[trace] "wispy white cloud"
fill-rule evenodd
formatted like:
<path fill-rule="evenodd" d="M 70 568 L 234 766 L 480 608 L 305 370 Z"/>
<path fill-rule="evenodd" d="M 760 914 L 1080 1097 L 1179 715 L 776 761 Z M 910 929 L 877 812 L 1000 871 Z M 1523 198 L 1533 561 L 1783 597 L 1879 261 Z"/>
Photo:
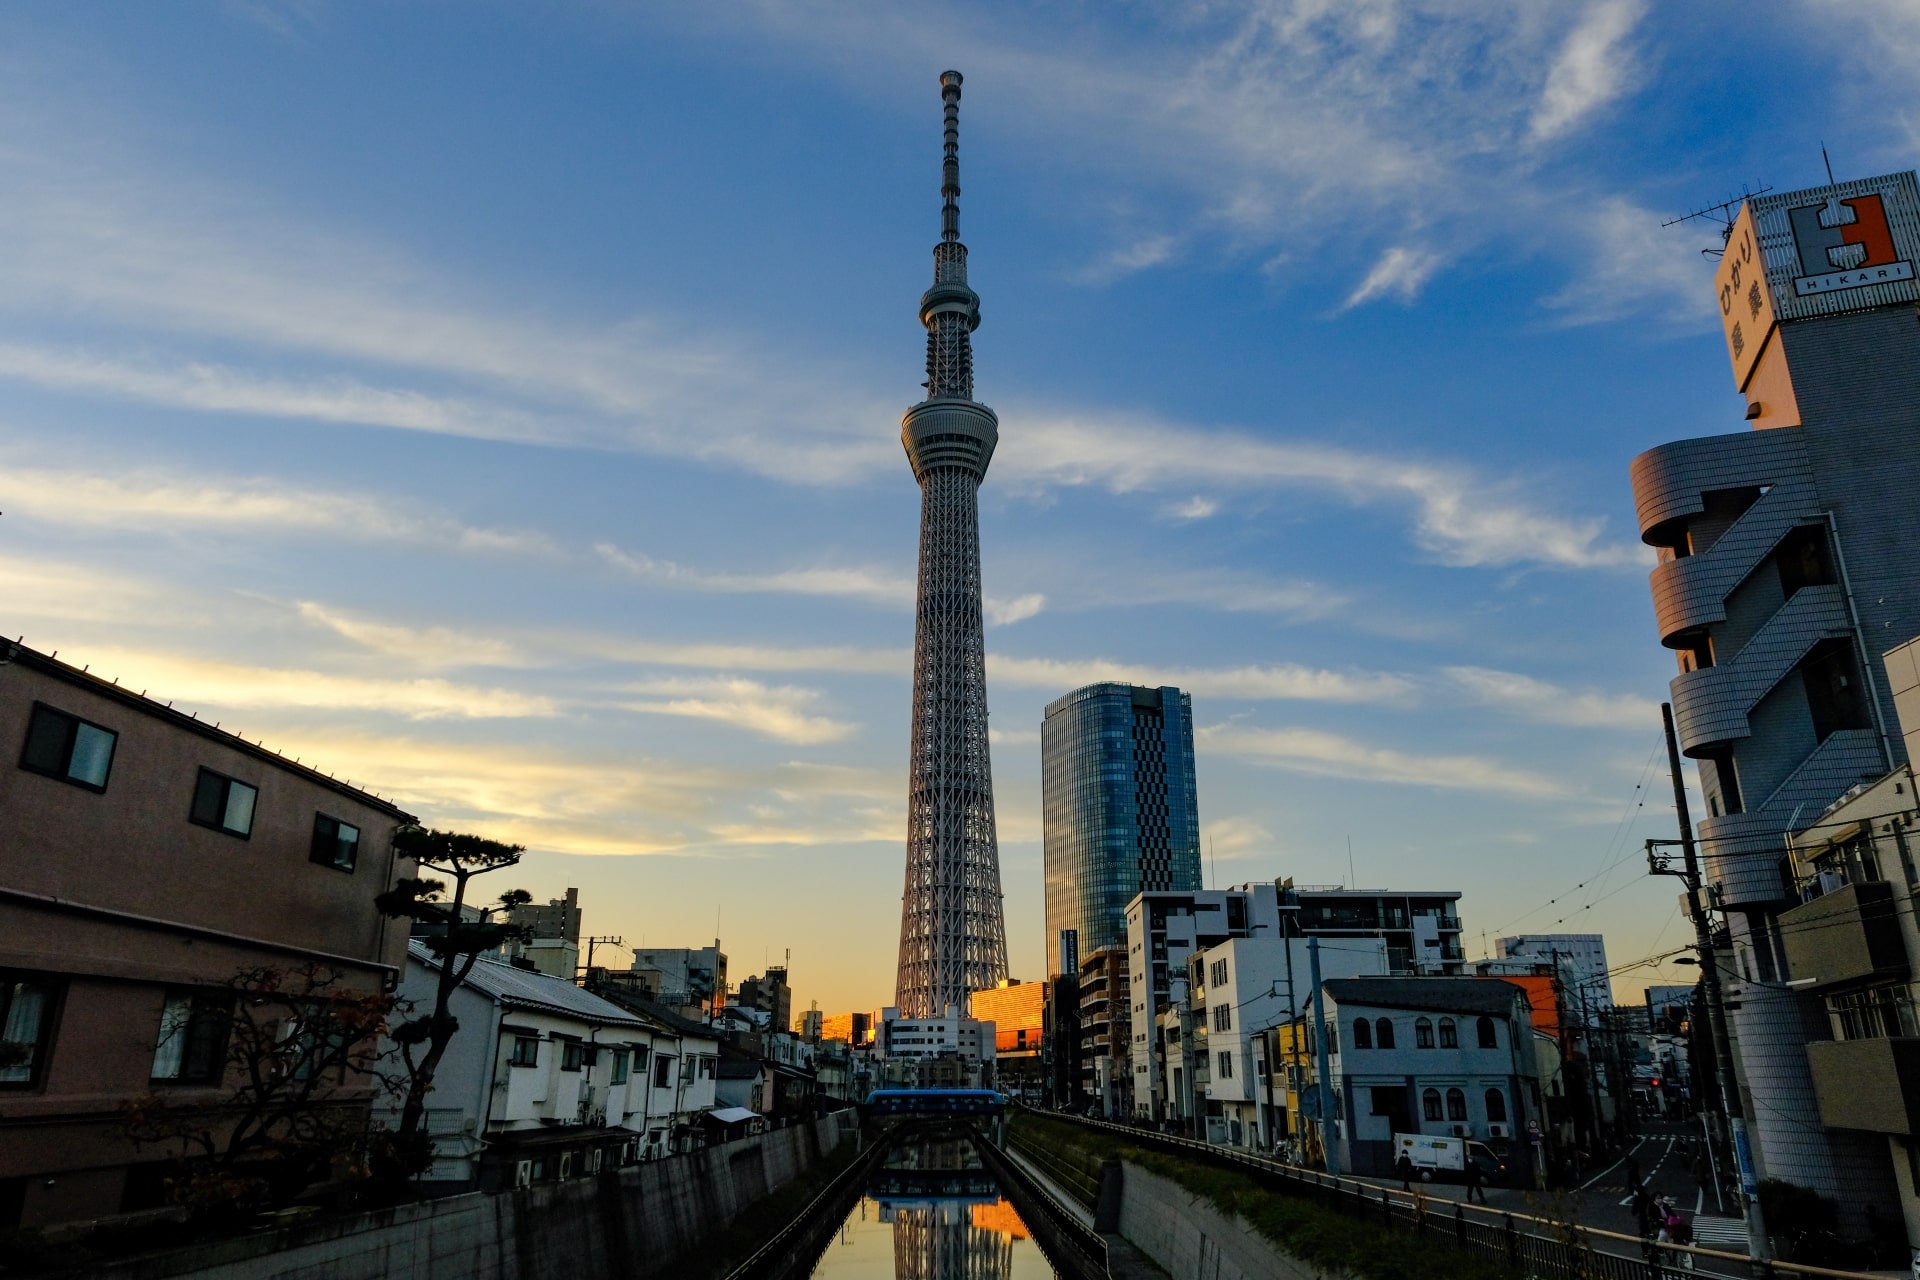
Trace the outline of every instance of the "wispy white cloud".
<path fill-rule="evenodd" d="M 1605 728 L 1652 733 L 1659 720 L 1658 703 L 1649 698 L 1626 694 L 1609 694 L 1591 690 L 1571 690 L 1521 674 L 1473 666 L 1455 666 L 1444 669 L 1444 675 L 1468 695 L 1483 704 L 1538 722 L 1590 728 Z"/>
<path fill-rule="evenodd" d="M 1046 606 L 1047 598 L 1044 594 L 1035 592 L 1008 599 L 988 597 L 983 601 L 983 611 L 987 624 L 997 626 L 1009 625 L 1039 615 Z"/>
<path fill-rule="evenodd" d="M 372 652 L 431 669 L 477 666 L 514 667 L 532 665 L 533 659 L 522 647 L 499 637 L 439 625 L 419 628 L 372 621 L 315 602 L 298 602 L 299 616 Z"/>
<path fill-rule="evenodd" d="M 1084 284 L 1104 284 L 1137 272 L 1168 263 L 1176 256 L 1181 243 L 1178 237 L 1170 235 L 1151 235 L 1123 245 L 1075 273 L 1074 278 Z"/>
<path fill-rule="evenodd" d="M 1328 671 L 1289 664 L 1218 669 L 1169 667 L 1165 668 L 1095 658 L 1074 660 L 1011 657 L 988 653 L 989 681 L 1020 686 L 1062 690 L 1102 681 L 1126 682 L 1146 686 L 1174 685 L 1196 696 L 1254 700 L 1277 699 L 1363 703 L 1397 703 L 1409 701 L 1417 691 L 1414 682 L 1402 676 L 1386 673 Z"/>
<path fill-rule="evenodd" d="M 1027 135 L 1047 165 L 1088 174 L 1089 215 L 1137 226 L 1136 193 L 1152 190 L 1161 230 L 1082 270 L 1092 280 L 1126 270 L 1134 256 L 1157 262 L 1170 240 L 1189 252 L 1205 238 L 1269 266 L 1271 277 L 1308 290 L 1325 290 L 1329 266 L 1378 262 L 1404 232 L 1409 192 L 1417 192 L 1422 238 L 1441 260 L 1458 260 L 1489 240 L 1504 243 L 1503 258 L 1544 252 L 1583 277 L 1592 262 L 1562 230 L 1596 197 L 1590 183 L 1572 182 L 1547 164 L 1602 107 L 1636 90 L 1648 51 L 1632 40 L 1645 0 L 1500 0 L 1469 6 L 1446 0 L 1226 0 L 1201 6 L 1149 6 L 1120 34 L 1071 11 L 956 18 L 933 27 L 879 0 L 827 4 L 762 2 L 687 21 L 753 37 L 783 56 L 796 46 L 870 93 L 922 75 L 932 62 L 963 62 L 992 88 L 977 107 L 1004 134 Z M 1610 290 L 1609 306 L 1671 309 L 1664 277 L 1641 283 L 1612 275 L 1585 285 Z M 1699 37 L 1669 21 L 1661 33 L 1674 41 Z"/>
<path fill-rule="evenodd" d="M 1411 303 L 1416 299 L 1426 283 L 1442 264 L 1442 258 L 1437 254 L 1395 245 L 1387 249 L 1342 304 L 1341 310 L 1348 310 L 1383 297 L 1393 296 L 1403 303 Z"/>
<path fill-rule="evenodd" d="M 631 685 L 631 692 L 651 696 L 620 704 L 632 711 L 708 720 L 740 728 L 777 741 L 810 745 L 843 741 L 855 732 L 856 726 L 809 713 L 809 709 L 821 699 L 818 691 L 791 686 L 770 686 L 742 678 L 709 677 L 659 679 Z"/>
<path fill-rule="evenodd" d="M 295 487 L 267 477 L 196 478 L 164 470 L 112 473 L 46 469 L 9 465 L 0 477 L 0 500 L 13 515 L 41 524 L 139 530 L 204 526 L 249 527 L 262 535 L 278 531 L 321 531 L 349 538 L 414 542 L 474 551 L 556 552 L 553 542 L 540 532 L 471 527 L 413 500 Z"/>
<path fill-rule="evenodd" d="M 1002 442 L 995 461 L 1012 475 L 1049 484 L 1097 483 L 1121 492 L 1200 482 L 1224 489 L 1313 487 L 1358 502 L 1397 500 L 1412 505 L 1418 541 L 1442 563 L 1466 566 L 1533 564 L 1573 568 L 1628 568 L 1646 564 L 1648 552 L 1637 543 L 1606 543 L 1603 519 L 1571 517 L 1544 509 L 1522 495 L 1518 481 L 1492 481 L 1463 466 L 1221 432 L 1204 432 L 1147 420 L 1120 421 L 1063 416 L 1036 409 L 1026 414 L 1027 430 Z"/>
<path fill-rule="evenodd" d="M 1219 511 L 1220 504 L 1216 499 L 1196 495 L 1181 501 L 1170 504 L 1163 508 L 1163 513 L 1171 519 L 1183 521 L 1195 521 L 1210 518 Z"/>
<path fill-rule="evenodd" d="M 729 593 L 760 593 L 767 592 L 849 598 L 896 608 L 911 608 L 915 598 L 915 582 L 910 576 L 871 567 L 815 567 L 754 574 L 720 573 L 704 571 L 602 542 L 595 545 L 594 551 L 608 564 L 642 580 L 702 591 Z"/>
<path fill-rule="evenodd" d="M 1606 0 L 1591 5 L 1568 35 L 1551 67 L 1528 128 L 1534 142 L 1551 140 L 1576 128 L 1595 111 L 1631 88 L 1638 55 L 1626 40 L 1647 10 L 1645 0 Z"/>
<path fill-rule="evenodd" d="M 917 587 L 914 579 L 894 571 L 868 566 L 821 566 L 782 570 L 770 573 L 720 573 L 701 570 L 603 542 L 595 544 L 594 552 L 611 566 L 645 581 L 699 591 L 726 593 L 772 593 L 852 599 L 896 609 L 909 609 L 914 605 Z M 983 612 L 989 625 L 1008 625 L 1040 614 L 1048 603 L 1044 593 L 1029 593 L 1009 599 L 988 596 L 983 599 Z"/>
<path fill-rule="evenodd" d="M 1478 756 L 1420 754 L 1369 745 L 1334 733 L 1305 728 L 1258 729 L 1229 723 L 1196 728 L 1196 746 L 1203 750 L 1306 774 L 1385 784 L 1402 784 L 1452 790 L 1487 791 L 1534 799 L 1563 796 L 1566 787 L 1548 776 Z"/>
<path fill-rule="evenodd" d="M 552 699 L 507 688 L 464 685 L 437 678 L 376 678 L 306 669 L 265 667 L 89 644 L 67 655 L 70 661 L 87 663 L 132 688 L 146 689 L 150 697 L 214 708 L 238 710 L 304 710 L 402 717 L 409 719 L 510 719 L 554 717 L 560 709 Z"/>

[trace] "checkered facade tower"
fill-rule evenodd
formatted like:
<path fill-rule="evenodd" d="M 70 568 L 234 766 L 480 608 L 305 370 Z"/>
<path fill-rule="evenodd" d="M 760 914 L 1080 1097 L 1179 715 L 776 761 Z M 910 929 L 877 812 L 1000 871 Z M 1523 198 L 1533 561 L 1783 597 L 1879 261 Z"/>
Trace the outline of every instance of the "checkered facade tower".
<path fill-rule="evenodd" d="M 970 335 L 980 322 L 979 298 L 967 285 L 966 248 L 958 238 L 958 113 L 962 76 L 950 70 L 940 76 L 945 118 L 942 237 L 934 252 L 934 284 L 921 298 L 919 315 L 928 335 L 926 397 L 903 417 L 902 441 L 922 492 L 909 779 L 907 851 L 895 1003 L 904 1017 L 940 1017 L 951 1004 L 965 1011 L 971 991 L 993 987 L 1007 971 L 988 736 L 978 522 L 978 490 L 997 440 L 996 414 L 973 399 Z"/>

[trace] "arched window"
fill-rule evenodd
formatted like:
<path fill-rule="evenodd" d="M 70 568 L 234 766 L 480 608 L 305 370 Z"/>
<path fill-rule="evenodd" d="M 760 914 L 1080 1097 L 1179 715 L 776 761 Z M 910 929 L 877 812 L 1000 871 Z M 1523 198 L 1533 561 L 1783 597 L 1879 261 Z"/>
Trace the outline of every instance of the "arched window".
<path fill-rule="evenodd" d="M 1494 1123 L 1504 1123 L 1507 1119 L 1507 1110 L 1504 1095 L 1498 1088 L 1490 1088 L 1485 1093 L 1486 1113 L 1488 1121 Z"/>
<path fill-rule="evenodd" d="M 1492 1018 L 1482 1015 L 1477 1022 L 1478 1043 L 1480 1048 L 1497 1048 L 1497 1041 L 1494 1022 Z"/>
<path fill-rule="evenodd" d="M 1439 1023 L 1439 1047 L 1444 1048 L 1458 1048 L 1457 1026 L 1453 1018 L 1443 1017 Z"/>
<path fill-rule="evenodd" d="M 1376 1043 L 1380 1049 L 1391 1049 L 1395 1048 L 1394 1025 L 1390 1019 L 1384 1018 L 1378 1018 L 1375 1025 Z"/>
<path fill-rule="evenodd" d="M 1440 1094 L 1437 1089 L 1429 1088 L 1424 1091 L 1422 1096 L 1423 1114 L 1427 1121 L 1442 1121 L 1442 1107 Z"/>
<path fill-rule="evenodd" d="M 1451 1088 L 1447 1090 L 1446 1098 L 1447 1118 L 1452 1121 L 1465 1121 L 1467 1117 L 1466 1099 L 1463 1091 L 1458 1088 Z"/>
<path fill-rule="evenodd" d="M 1367 1049 L 1372 1047 L 1370 1028 L 1366 1018 L 1356 1018 L 1354 1022 L 1352 1044 L 1354 1049 Z"/>
<path fill-rule="evenodd" d="M 1430 1019 L 1422 1016 L 1415 1021 L 1416 1048 L 1429 1049 L 1434 1047 L 1433 1025 Z"/>

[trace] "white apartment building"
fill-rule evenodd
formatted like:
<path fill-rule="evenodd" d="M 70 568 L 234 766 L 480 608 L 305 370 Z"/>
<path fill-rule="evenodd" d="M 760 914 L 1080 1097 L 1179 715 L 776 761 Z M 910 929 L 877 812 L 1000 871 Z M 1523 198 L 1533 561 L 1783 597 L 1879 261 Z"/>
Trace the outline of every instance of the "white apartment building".
<path fill-rule="evenodd" d="M 1267 1062 L 1267 1031 L 1310 1009 L 1312 958 L 1308 938 L 1233 938 L 1198 953 L 1191 962 L 1188 998 L 1191 1012 L 1190 1035 L 1184 1039 L 1193 1061 L 1178 1063 L 1167 1075 L 1196 1085 L 1185 1091 L 1170 1090 L 1160 1114 L 1188 1118 L 1203 1114 L 1208 1142 L 1270 1150 L 1284 1130 L 1284 1117 L 1276 1115 L 1264 1086 L 1274 1065 Z M 1320 941 L 1320 969 L 1323 980 L 1389 974 L 1389 945 L 1383 938 Z"/>
<path fill-rule="evenodd" d="M 488 1189 L 581 1176 L 615 1165 L 662 1155 L 691 1143 L 695 1119 L 713 1107 L 718 1041 L 619 1006 L 566 981 L 507 963 L 480 959 L 455 993 L 449 1010 L 460 1024 L 437 1071 L 425 1118 L 436 1152 L 426 1180 Z M 439 968 L 422 942 L 413 941 L 399 994 L 420 1010 L 432 1009 Z"/>
<path fill-rule="evenodd" d="M 1194 954 L 1233 938 L 1281 938 L 1277 888 L 1273 883 L 1251 883 L 1224 890 L 1146 892 L 1135 896 L 1126 907 L 1131 1039 L 1132 1096 L 1135 1115 L 1163 1120 L 1170 1081 L 1165 1048 L 1157 1029 L 1163 1012 L 1188 1000 L 1188 962 Z"/>
<path fill-rule="evenodd" d="M 991 1082 L 996 1049 L 996 1023 L 962 1016 L 957 1006 L 949 1005 L 943 1016 L 917 1019 L 901 1018 L 896 1007 L 883 1007 L 872 1051 L 888 1084 L 899 1084 L 928 1076 L 926 1070 L 913 1071 L 915 1067 L 943 1059 L 951 1060 L 956 1070 L 939 1078 L 949 1083 L 983 1086 Z"/>

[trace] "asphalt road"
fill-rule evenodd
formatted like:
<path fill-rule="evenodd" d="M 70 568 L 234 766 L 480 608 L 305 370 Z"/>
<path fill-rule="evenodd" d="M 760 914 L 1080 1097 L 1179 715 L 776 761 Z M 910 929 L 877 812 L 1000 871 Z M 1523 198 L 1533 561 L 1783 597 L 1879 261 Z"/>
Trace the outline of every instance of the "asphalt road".
<path fill-rule="evenodd" d="M 1639 1227 L 1632 1206 L 1629 1178 L 1635 1173 L 1654 1195 L 1669 1197 L 1694 1229 L 1697 1245 L 1743 1255 L 1746 1250 L 1744 1225 L 1736 1218 L 1721 1216 L 1710 1190 L 1694 1180 L 1693 1168 L 1700 1141 L 1697 1132 L 1676 1125 L 1640 1137 L 1620 1159 L 1591 1173 L 1578 1189 L 1551 1192 L 1509 1187 L 1486 1187 L 1488 1208 L 1576 1222 L 1582 1226 L 1637 1238 Z M 1431 1201 L 1464 1202 L 1467 1188 L 1457 1182 L 1432 1182 L 1420 1188 Z M 1695 1258 L 1699 1274 L 1747 1277 L 1746 1266 L 1708 1258 Z M 1592 1242 L 1599 1251 L 1626 1256 L 1641 1256 L 1637 1244 L 1599 1237 Z M 1368 1178 L 1360 1180 L 1396 1191 L 1402 1186 L 1397 1178 Z"/>

